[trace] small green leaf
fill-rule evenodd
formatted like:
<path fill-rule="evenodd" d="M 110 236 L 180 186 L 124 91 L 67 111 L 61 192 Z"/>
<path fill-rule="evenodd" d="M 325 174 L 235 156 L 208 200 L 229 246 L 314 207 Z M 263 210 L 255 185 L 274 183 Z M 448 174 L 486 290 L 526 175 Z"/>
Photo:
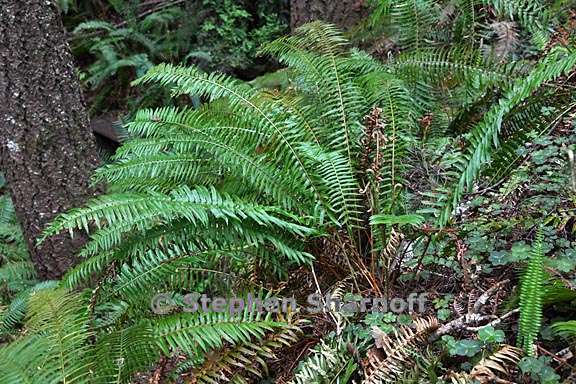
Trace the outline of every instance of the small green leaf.
<path fill-rule="evenodd" d="M 505 340 L 505 335 L 503 331 L 497 330 L 491 326 L 487 326 L 480 329 L 478 333 L 479 339 L 486 344 L 495 343 L 501 343 Z"/>

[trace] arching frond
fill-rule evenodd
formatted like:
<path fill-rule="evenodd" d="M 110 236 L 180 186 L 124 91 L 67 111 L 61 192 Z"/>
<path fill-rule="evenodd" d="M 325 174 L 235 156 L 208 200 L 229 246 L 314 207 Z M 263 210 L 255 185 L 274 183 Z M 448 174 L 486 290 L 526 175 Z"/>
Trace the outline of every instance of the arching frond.
<path fill-rule="evenodd" d="M 447 223 L 453 210 L 457 207 L 464 192 L 471 188 L 479 173 L 482 166 L 491 160 L 493 152 L 501 146 L 502 139 L 500 134 L 504 120 L 509 112 L 515 107 L 526 100 L 531 94 L 537 90 L 547 81 L 553 80 L 573 69 L 576 64 L 576 54 L 562 50 L 555 50 L 544 60 L 524 79 L 517 80 L 511 88 L 505 93 L 504 97 L 485 114 L 481 122 L 477 124 L 471 134 L 465 156 L 458 167 L 460 174 L 447 199 L 445 207 L 439 219 L 439 223 L 443 225 Z"/>

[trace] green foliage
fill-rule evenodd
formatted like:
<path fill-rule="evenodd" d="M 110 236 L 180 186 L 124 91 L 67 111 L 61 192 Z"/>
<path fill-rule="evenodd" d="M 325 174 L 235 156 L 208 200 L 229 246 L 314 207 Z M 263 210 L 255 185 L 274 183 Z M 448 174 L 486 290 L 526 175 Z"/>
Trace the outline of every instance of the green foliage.
<path fill-rule="evenodd" d="M 154 325 L 154 331 L 161 349 L 166 353 L 170 350 L 180 349 L 193 355 L 197 355 L 223 347 L 224 341 L 234 344 L 249 343 L 252 338 L 261 339 L 266 332 L 283 326 L 283 323 L 273 321 L 270 313 L 262 315 L 247 306 L 244 311 L 238 314 L 231 314 L 227 312 L 217 313 L 205 313 L 177 315 L 167 317 L 157 320 Z"/>
<path fill-rule="evenodd" d="M 287 27 L 281 15 L 282 7 L 271 1 L 260 2 L 254 7 L 244 0 L 215 1 L 211 0 L 195 0 L 184 4 L 165 2 L 149 3 L 145 1 L 105 1 L 106 5 L 100 8 L 81 2 L 77 4 L 69 0 L 62 0 L 59 5 L 67 15 L 65 22 L 73 34 L 71 42 L 74 53 L 82 63 L 80 75 L 82 81 L 92 97 L 92 111 L 98 112 L 104 109 L 123 109 L 153 103 L 163 98 L 161 93 L 154 96 L 134 94 L 128 91 L 130 81 L 141 76 L 152 66 L 161 62 L 196 63 L 205 69 L 231 72 L 251 69 L 258 64 L 254 60 L 257 47 L 279 36 Z M 258 74 L 261 70 L 255 68 L 254 73 Z"/>
<path fill-rule="evenodd" d="M 541 327 L 544 289 L 544 283 L 546 276 L 544 269 L 543 235 L 540 230 L 537 234 L 533 244 L 530 259 L 521 279 L 520 298 L 520 315 L 518 335 L 518 345 L 522 347 L 527 355 L 534 356 L 535 352 L 534 348 L 534 343 L 538 336 Z"/>
<path fill-rule="evenodd" d="M 481 351 L 482 343 L 478 340 L 456 340 L 451 336 L 446 335 L 441 338 L 446 345 L 449 353 L 453 356 L 462 356 L 473 357 Z"/>
<path fill-rule="evenodd" d="M 257 372 L 244 360 L 233 360 L 239 357 L 238 353 L 259 354 L 270 357 L 273 349 L 293 343 L 299 331 L 298 326 L 290 320 L 272 320 L 270 313 L 262 316 L 247 308 L 239 314 L 219 313 L 199 313 L 175 315 L 163 318 L 135 319 L 127 323 L 114 322 L 96 329 L 90 321 L 89 307 L 85 296 L 59 288 L 36 291 L 29 299 L 28 319 L 26 323 L 27 334 L 18 338 L 7 346 L 0 348 L 0 378 L 3 383 L 29 382 L 33 383 L 64 382 L 93 383 L 129 383 L 135 372 L 149 369 L 159 356 L 159 350 L 167 354 L 173 351 L 185 352 L 193 366 L 203 367 L 203 355 L 220 349 L 227 354 L 230 349 L 237 351 L 216 367 L 211 367 L 211 375 L 220 375 L 232 365 L 243 366 L 250 372 Z M 266 364 L 260 359 L 260 370 L 267 370 Z M 209 377 L 208 372 L 203 372 L 200 377 Z"/>
<path fill-rule="evenodd" d="M 263 44 L 267 43 L 280 35 L 286 30 L 286 25 L 281 18 L 279 6 L 271 1 L 258 2 L 255 15 L 250 13 L 250 8 L 247 2 L 232 0 L 219 1 L 211 0 L 202 0 L 200 6 L 211 11 L 201 23 L 197 36 L 197 46 L 188 54 L 187 58 L 192 59 L 206 55 L 204 69 L 218 69 L 228 72 L 232 70 L 244 69 L 256 64 L 253 59 L 258 48 Z M 259 21 L 253 25 L 255 19 Z"/>
<path fill-rule="evenodd" d="M 94 63 L 85 70 L 81 75 L 82 80 L 92 89 L 96 89 L 102 86 L 104 82 L 109 80 L 124 68 L 134 68 L 136 75 L 145 73 L 153 65 L 151 61 L 158 49 L 157 43 L 153 41 L 142 32 L 133 30 L 129 27 L 119 28 L 107 22 L 94 20 L 81 23 L 73 31 L 74 35 L 79 36 L 86 34 L 90 37 L 81 43 L 88 45 L 89 53 L 95 57 Z M 127 53 L 135 51 L 134 46 L 141 47 L 142 53 Z"/>
<path fill-rule="evenodd" d="M 285 327 L 281 331 L 274 333 L 270 336 L 262 339 L 261 343 L 254 343 L 247 345 L 243 344 L 222 350 L 215 356 L 211 359 L 205 359 L 204 363 L 192 372 L 200 383 L 211 383 L 215 380 L 222 379 L 222 373 L 230 369 L 230 367 L 236 367 L 236 371 L 230 376 L 230 382 L 243 382 L 243 378 L 248 374 L 254 375 L 258 377 L 263 377 L 269 374 L 269 368 L 266 362 L 267 359 L 275 358 L 275 350 L 288 347 L 296 341 L 300 335 L 300 331 L 295 323 Z"/>
<path fill-rule="evenodd" d="M 482 45 L 485 53 L 500 61 L 519 55 L 522 51 L 540 50 L 545 46 L 549 38 L 549 27 L 557 20 L 553 20 L 554 12 L 540 2 L 528 0 L 501 1 L 497 0 L 462 0 L 451 2 L 428 0 L 405 0 L 401 1 L 373 0 L 374 10 L 368 23 L 369 31 L 373 34 L 386 33 L 401 50 L 422 48 L 432 45 L 437 46 L 464 43 L 478 47 Z"/>
<path fill-rule="evenodd" d="M 290 383 L 297 384 L 316 383 L 347 382 L 357 368 L 357 364 L 347 350 L 345 343 L 334 341 L 329 343 L 322 340 L 300 364 L 296 370 L 294 378 Z"/>
<path fill-rule="evenodd" d="M 439 219 L 440 224 L 446 224 L 455 208 L 456 209 L 465 190 L 471 189 L 483 165 L 490 161 L 494 152 L 501 147 L 500 134 L 504 117 L 509 113 L 519 104 L 523 102 L 547 81 L 552 81 L 558 77 L 571 71 L 576 64 L 576 54 L 563 50 L 558 50 L 553 52 L 548 56 L 526 77 L 514 83 L 499 102 L 489 110 L 471 132 L 467 152 L 461 159 L 458 167 L 461 171 L 454 188 L 448 195 L 446 205 Z"/>
<path fill-rule="evenodd" d="M 442 322 L 454 318 L 443 337 L 444 345 L 433 344 L 441 322 L 386 314 L 344 315 L 335 312 L 316 314 L 313 339 L 321 339 L 296 369 L 293 382 L 437 382 L 450 379 L 439 363 L 470 359 L 477 363 L 469 373 L 453 375 L 469 382 L 492 370 L 512 376 L 506 365 L 518 363 L 520 352 L 510 346 L 494 349 L 509 336 L 487 324 L 509 321 L 515 310 L 502 317 L 476 298 L 488 292 L 495 279 L 480 280 L 495 271 L 514 284 L 508 265 L 529 260 L 520 282 L 519 345 L 531 355 L 543 321 L 545 265 L 560 276 L 574 269 L 570 238 L 559 233 L 572 225 L 573 192 L 565 190 L 575 175 L 568 175 L 564 150 L 573 145 L 572 135 L 565 135 L 574 105 L 570 80 L 576 61 L 572 47 L 548 41 L 549 29 L 558 22 L 554 13 L 531 1 L 381 1 L 371 27 L 386 32 L 393 44 L 382 63 L 354 48 L 336 27 L 316 21 L 261 47 L 259 52 L 286 67 L 267 90 L 268 81 L 245 82 L 221 72 L 206 72 L 211 66 L 206 50 L 224 57 L 237 47 L 233 65 L 238 67 L 257 45 L 278 32 L 280 26 L 269 17 L 252 29 L 250 14 L 238 2 L 202 0 L 211 10 L 198 18 L 195 38 L 174 40 L 181 18 L 189 16 L 185 7 L 168 7 L 142 16 L 137 1 L 122 25 L 93 20 L 77 26 L 77 36 L 90 36 L 86 47 L 96 58 L 84 77 L 99 88 L 116 76 L 126 83 L 134 78 L 134 67 L 141 76 L 131 84 L 147 87 L 146 97 L 172 96 L 167 106 L 139 110 L 126 125 L 127 139 L 109 163 L 97 170 L 93 181 L 107 184 L 109 192 L 55 218 L 43 238 L 67 231 L 89 233 L 90 240 L 79 254 L 83 260 L 62 279 L 62 288 L 95 287 L 84 295 L 37 286 L 21 290 L 2 316 L 3 328 L 13 329 L 30 313 L 24 333 L 0 352 L 22 377 L 5 375 L 7 383 L 34 376 L 40 363 L 51 381 L 131 382 L 133 373 L 149 371 L 158 358 L 175 359 L 172 375 L 190 375 L 198 382 L 240 382 L 272 376 L 267 367 L 276 350 L 297 342 L 300 323 L 290 316 L 253 313 L 191 313 L 174 308 L 161 317 L 149 312 L 149 298 L 162 291 L 179 298 L 190 292 L 230 295 L 260 289 L 262 293 L 335 285 L 333 296 L 344 297 L 341 268 L 354 290 L 348 296 L 366 292 L 383 296 L 422 287 L 440 292 L 433 303 Z M 526 232 L 544 220 L 546 225 L 534 240 L 530 257 L 526 257 Z M 323 272 L 302 284 L 300 277 L 318 258 Z M 573 297 L 573 293 L 550 284 L 550 301 Z M 60 352 L 43 363 L 37 360 L 48 349 Z M 70 338 L 61 326 L 68 320 L 73 328 Z M 364 353 L 368 362 L 361 374 L 359 363 Z M 462 338 L 472 329 L 479 330 L 476 338 Z M 124 2 L 115 2 L 111 6 L 117 13 Z M 6 274 L 22 273 L 15 264 Z M 28 356 L 20 362 L 14 361 L 19 352 Z M 333 322 L 337 332 L 325 336 Z M 504 304 L 499 295 L 494 306 Z"/>
<path fill-rule="evenodd" d="M 553 327 L 554 331 L 558 334 L 568 338 L 573 338 L 576 334 L 576 320 L 569 320 L 571 321 L 566 321 L 554 323 L 552 327 Z"/>
<path fill-rule="evenodd" d="M 27 249 L 20 227 L 15 218 L 12 203 L 8 194 L 0 196 L 0 283 L 2 286 L 2 297 L 5 299 L 11 295 L 19 292 L 36 282 L 36 275 L 33 266 L 29 260 Z"/>
<path fill-rule="evenodd" d="M 85 344 L 91 334 L 87 327 L 87 307 L 83 306 L 77 295 L 72 295 L 57 291 L 52 292 L 42 291 L 35 294 L 30 301 L 30 315 L 27 325 L 32 333 L 5 347 L 0 350 L 1 359 L 0 374 L 1 381 L 7 383 L 32 382 L 74 382 L 82 380 L 89 374 L 94 361 Z"/>
<path fill-rule="evenodd" d="M 58 0 L 57 3 L 58 6 L 62 12 L 63 13 L 65 14 L 69 12 L 70 8 L 75 5 L 75 0 Z"/>
<path fill-rule="evenodd" d="M 479 340 L 486 344 L 496 343 L 500 343 L 504 342 L 505 335 L 503 331 L 494 329 L 492 326 L 488 326 L 481 328 L 478 332 L 478 336 Z"/>
<path fill-rule="evenodd" d="M 423 224 L 425 220 L 422 216 L 418 215 L 405 215 L 397 216 L 380 214 L 371 216 L 370 220 L 370 224 L 375 225 L 392 225 L 396 224 L 400 226 L 409 225 L 417 227 Z"/>
<path fill-rule="evenodd" d="M 520 369 L 524 374 L 528 375 L 533 380 L 538 383 L 547 384 L 555 384 L 560 382 L 560 376 L 556 374 L 554 370 L 550 365 L 551 358 L 547 356 L 541 356 L 537 358 L 533 357 L 526 357 L 521 360 L 518 365 Z"/>
<path fill-rule="evenodd" d="M 88 260 L 70 273 L 65 280 L 75 283 L 103 270 L 112 260 L 125 265 L 115 282 L 116 292 L 129 294 L 167 283 L 181 266 L 196 262 L 210 269 L 210 263 L 223 264 L 227 258 L 230 266 L 239 271 L 256 256 L 262 266 L 281 275 L 287 266 L 310 262 L 310 256 L 296 245 L 299 240 L 334 226 L 345 229 L 355 242 L 361 240 L 353 231 L 361 225 L 365 210 L 359 190 L 367 174 L 359 165 L 362 118 L 370 112 L 368 102 L 382 103 L 382 116 L 398 122 L 398 133 L 410 134 L 408 128 L 412 122 L 405 103 L 408 94 L 397 100 L 375 85 L 380 84 L 375 72 L 362 72 L 364 65 L 380 69 L 370 58 L 348 53 L 342 35 L 331 26 L 314 22 L 299 29 L 295 35 L 275 41 L 263 49 L 289 64 L 298 87 L 280 95 L 257 89 L 222 74 L 207 74 L 194 67 L 185 68 L 164 64 L 153 68 L 136 84 L 157 84 L 170 90 L 174 96 L 185 94 L 213 101 L 199 108 L 169 107 L 140 111 L 126 128 L 133 138 L 116 153 L 113 163 L 97 171 L 96 179 L 110 184 L 111 193 L 58 217 L 46 232 L 46 236 L 65 230 L 81 229 L 94 234 L 82 255 L 97 257 Z M 396 175 L 373 185 L 374 204 L 379 210 L 389 206 L 388 198 Z M 194 233 L 202 234 L 201 239 L 189 237 Z M 395 161 L 403 156 L 399 151 Z"/>
<path fill-rule="evenodd" d="M 0 340 L 17 329 L 26 315 L 27 299 L 32 293 L 52 284 L 50 282 L 38 283 L 34 267 L 29 258 L 27 246 L 25 243 L 21 229 L 16 219 L 12 202 L 10 197 L 7 193 L 0 196 Z M 5 186 L 2 176 L 0 174 L 0 190 Z"/>

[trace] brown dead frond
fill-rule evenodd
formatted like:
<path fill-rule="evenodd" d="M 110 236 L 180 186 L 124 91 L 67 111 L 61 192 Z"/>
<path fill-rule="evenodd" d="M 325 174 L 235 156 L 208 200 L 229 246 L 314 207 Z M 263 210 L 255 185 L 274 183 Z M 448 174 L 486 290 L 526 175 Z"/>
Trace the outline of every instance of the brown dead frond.
<path fill-rule="evenodd" d="M 372 332 L 375 342 L 375 350 L 368 354 L 368 359 L 364 365 L 365 379 L 362 384 L 390 383 L 397 382 L 397 379 L 408 369 L 414 365 L 414 357 L 424 350 L 427 345 L 427 337 L 441 325 L 436 318 L 431 317 L 423 319 L 414 319 L 414 328 L 403 326 L 392 335 L 387 334 L 381 331 L 378 327 L 374 327 Z"/>
<path fill-rule="evenodd" d="M 496 35 L 496 42 L 494 46 L 494 54 L 497 59 L 501 61 L 504 61 L 515 51 L 519 44 L 519 37 L 516 23 L 509 21 L 499 21 L 491 24 L 490 27 Z"/>
<path fill-rule="evenodd" d="M 450 379 L 453 384 L 469 384 L 473 383 L 486 384 L 515 384 L 507 379 L 512 375 L 522 356 L 522 350 L 518 348 L 508 345 L 503 345 L 499 350 L 491 355 L 484 358 L 477 363 L 472 369 L 470 373 L 462 372 L 451 372 L 443 378 Z"/>
<path fill-rule="evenodd" d="M 489 356 L 481 360 L 475 365 L 471 371 L 470 376 L 482 384 L 486 383 L 499 382 L 505 383 L 508 381 L 497 381 L 504 379 L 499 378 L 499 375 L 510 376 L 520 360 L 522 356 L 522 351 L 518 348 L 508 345 L 504 345 L 501 349 Z"/>

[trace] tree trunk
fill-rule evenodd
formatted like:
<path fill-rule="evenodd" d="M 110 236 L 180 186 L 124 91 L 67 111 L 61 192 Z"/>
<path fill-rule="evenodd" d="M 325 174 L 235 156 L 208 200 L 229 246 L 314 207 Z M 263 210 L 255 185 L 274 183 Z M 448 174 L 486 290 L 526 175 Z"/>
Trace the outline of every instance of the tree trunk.
<path fill-rule="evenodd" d="M 332 23 L 342 28 L 347 29 L 368 15 L 368 7 L 365 0 L 291 0 L 291 8 L 290 12 L 291 18 L 291 30 L 310 21 L 320 20 Z"/>
<path fill-rule="evenodd" d="M 0 0 L 0 168 L 4 174 L 35 265 L 40 278 L 51 279 L 60 277 L 76 260 L 74 255 L 84 240 L 80 237 L 73 240 L 66 234 L 48 239 L 40 246 L 36 246 L 36 240 L 48 222 L 58 214 L 71 207 L 80 205 L 96 192 L 88 186 L 89 178 L 98 163 L 98 156 L 84 105 L 80 87 L 58 9 L 52 0 Z"/>

